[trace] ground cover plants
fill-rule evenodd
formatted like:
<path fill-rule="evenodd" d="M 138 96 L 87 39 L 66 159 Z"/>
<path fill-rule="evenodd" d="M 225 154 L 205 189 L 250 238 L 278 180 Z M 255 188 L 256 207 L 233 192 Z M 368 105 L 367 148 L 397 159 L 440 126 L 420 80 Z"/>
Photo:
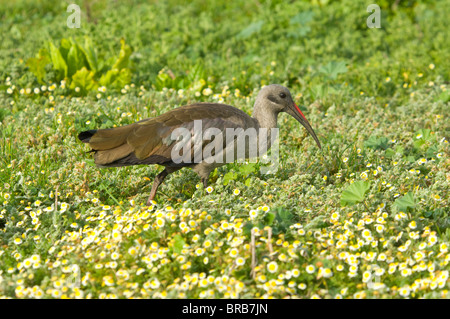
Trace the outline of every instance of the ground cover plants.
<path fill-rule="evenodd" d="M 366 27 L 368 1 L 188 1 L 81 1 L 81 28 L 67 28 L 67 3 L 22 0 L 3 4 L 0 9 L 2 41 L 0 55 L 0 296 L 4 298 L 448 298 L 450 261 L 449 170 L 449 95 L 448 4 L 444 1 L 380 1 L 381 29 Z M 278 83 L 288 86 L 319 137 L 323 150 L 319 150 L 305 130 L 287 115 L 280 118 L 280 168 L 273 174 L 260 174 L 259 163 L 228 164 L 216 170 L 206 190 L 191 170 L 176 171 L 161 187 L 152 206 L 145 206 L 152 181 L 161 168 L 144 166 L 106 169 L 96 168 L 86 146 L 75 139 L 80 130 L 118 126 L 163 113 L 175 107 L 199 101 L 227 103 L 250 113 L 256 96 L 263 84 Z"/>

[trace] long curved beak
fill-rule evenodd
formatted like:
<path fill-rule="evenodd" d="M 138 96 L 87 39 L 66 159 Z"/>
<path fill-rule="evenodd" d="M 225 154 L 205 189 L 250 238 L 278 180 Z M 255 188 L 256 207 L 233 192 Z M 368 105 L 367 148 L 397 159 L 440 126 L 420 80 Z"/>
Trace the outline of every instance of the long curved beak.
<path fill-rule="evenodd" d="M 286 112 L 296 119 L 299 122 L 305 127 L 309 134 L 313 137 L 317 144 L 320 149 L 321 149 L 321 145 L 315 133 L 310 124 L 298 106 L 294 103 L 292 108 L 288 108 Z"/>

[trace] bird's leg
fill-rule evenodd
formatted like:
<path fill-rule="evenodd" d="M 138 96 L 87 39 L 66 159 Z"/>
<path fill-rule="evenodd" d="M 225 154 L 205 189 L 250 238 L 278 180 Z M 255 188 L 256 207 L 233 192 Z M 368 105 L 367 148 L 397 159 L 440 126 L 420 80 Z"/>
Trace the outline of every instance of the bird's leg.
<path fill-rule="evenodd" d="M 204 178 L 201 178 L 201 182 L 203 183 L 204 188 L 207 188 L 208 184 L 208 177 Z"/>
<path fill-rule="evenodd" d="M 150 202 L 155 198 L 158 188 L 160 185 L 169 174 L 181 169 L 181 166 L 180 168 L 176 167 L 166 167 L 164 170 L 155 177 L 150 194 L 150 195 L 147 202 L 147 206 L 149 206 L 153 203 Z"/>
<path fill-rule="evenodd" d="M 149 206 L 152 204 L 151 202 L 154 198 L 156 194 L 157 190 L 159 186 L 163 181 L 169 173 L 167 169 L 165 169 L 155 177 L 150 194 L 150 195 L 147 202 L 147 206 Z"/>

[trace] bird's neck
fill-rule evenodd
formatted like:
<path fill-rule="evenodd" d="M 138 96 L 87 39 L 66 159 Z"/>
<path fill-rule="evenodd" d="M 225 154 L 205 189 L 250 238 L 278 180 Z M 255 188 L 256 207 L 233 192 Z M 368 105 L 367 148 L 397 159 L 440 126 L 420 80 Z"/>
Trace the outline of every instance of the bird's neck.
<path fill-rule="evenodd" d="M 276 128 L 277 126 L 277 119 L 278 113 L 274 112 L 267 106 L 257 100 L 255 103 L 254 110 L 252 116 L 258 123 L 260 128 Z"/>

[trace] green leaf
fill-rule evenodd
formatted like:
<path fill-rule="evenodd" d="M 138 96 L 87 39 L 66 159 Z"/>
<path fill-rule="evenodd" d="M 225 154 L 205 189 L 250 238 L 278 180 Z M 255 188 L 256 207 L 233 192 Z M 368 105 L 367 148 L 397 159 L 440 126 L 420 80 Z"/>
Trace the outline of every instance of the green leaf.
<path fill-rule="evenodd" d="M 293 218 L 293 214 L 289 211 L 281 207 L 275 210 L 276 212 L 276 217 L 277 221 L 281 223 L 285 223 L 290 224 Z"/>
<path fill-rule="evenodd" d="M 424 145 L 426 144 L 426 141 L 423 139 L 420 139 L 416 140 L 413 142 L 414 146 L 414 148 L 419 149 Z"/>
<path fill-rule="evenodd" d="M 255 22 L 254 22 L 240 32 L 236 37 L 238 39 L 246 39 L 253 35 L 255 33 L 257 33 L 261 31 L 263 24 L 264 26 L 264 21 L 260 20 Z"/>
<path fill-rule="evenodd" d="M 256 168 L 256 163 L 249 163 L 244 165 L 243 165 L 239 167 L 239 171 L 241 174 L 241 175 L 245 177 L 254 172 L 255 172 Z"/>
<path fill-rule="evenodd" d="M 410 155 L 408 156 L 404 156 L 403 160 L 404 159 L 406 161 L 411 162 L 409 163 L 413 163 L 417 160 L 416 159 L 414 156 Z"/>
<path fill-rule="evenodd" d="M 45 55 L 43 55 L 39 54 L 39 56 L 35 58 L 29 58 L 26 63 L 30 70 L 36 77 L 39 83 L 44 84 L 43 79 L 46 73 L 45 70 L 45 66 L 50 62 L 49 58 Z"/>
<path fill-rule="evenodd" d="M 417 131 L 414 136 L 414 140 L 419 141 L 430 141 L 434 140 L 434 135 L 431 134 L 431 130 L 429 129 L 421 129 Z"/>
<path fill-rule="evenodd" d="M 366 181 L 356 181 L 347 187 L 347 189 L 342 193 L 341 198 L 341 206 L 353 205 L 362 201 L 363 201 L 366 193 L 369 190 L 370 186 L 370 182 Z"/>
<path fill-rule="evenodd" d="M 311 95 L 314 100 L 321 99 L 322 99 L 328 95 L 328 85 L 318 84 L 310 87 L 310 91 Z"/>
<path fill-rule="evenodd" d="M 174 240 L 173 251 L 179 254 L 180 254 L 183 248 L 186 243 L 184 240 L 181 235 L 178 234 L 174 236 Z"/>
<path fill-rule="evenodd" d="M 226 173 L 223 178 L 223 185 L 227 186 L 229 182 L 233 180 L 237 179 L 238 175 L 234 172 L 230 171 Z"/>
<path fill-rule="evenodd" d="M 371 136 L 369 139 L 364 142 L 364 146 L 369 148 L 386 150 L 388 148 L 389 140 L 389 139 L 385 137 L 381 137 Z"/>
<path fill-rule="evenodd" d="M 325 228 L 330 226 L 330 224 L 327 220 L 325 216 L 321 215 L 319 215 L 313 219 L 307 224 L 304 226 L 305 230 L 314 229 L 320 229 Z"/>
<path fill-rule="evenodd" d="M 275 214 L 271 212 L 267 212 L 269 213 L 266 213 L 263 219 L 265 225 L 270 226 L 272 225 L 275 218 Z"/>
<path fill-rule="evenodd" d="M 281 232 L 285 233 L 294 222 L 294 214 L 282 207 L 279 207 L 274 209 L 275 215 L 274 221 L 277 222 L 273 224 L 274 229 L 274 233 L 276 234 Z"/>
<path fill-rule="evenodd" d="M 435 145 L 433 145 L 429 147 L 426 152 L 426 156 L 429 157 L 434 157 L 438 151 L 438 147 Z"/>
<path fill-rule="evenodd" d="M 95 89 L 97 85 L 96 84 L 94 80 L 94 72 L 90 71 L 86 69 L 88 68 L 84 67 L 83 68 L 79 70 L 73 75 L 72 82 L 70 86 L 70 88 L 74 89 L 74 88 L 78 87 L 85 92 Z"/>
<path fill-rule="evenodd" d="M 279 211 L 278 215 L 283 222 L 290 222 L 292 220 L 293 216 L 294 215 L 290 212 L 286 210 L 283 210 Z"/>
<path fill-rule="evenodd" d="M 287 35 L 294 38 L 298 38 L 306 36 L 311 30 L 311 27 L 307 26 L 300 26 L 291 31 L 288 31 Z"/>
<path fill-rule="evenodd" d="M 63 38 L 62 40 L 61 38 L 61 43 L 59 49 L 61 55 L 66 62 L 67 60 L 68 53 L 72 45 L 72 41 L 68 40 L 70 39 Z"/>
<path fill-rule="evenodd" d="M 448 89 L 447 91 L 443 91 L 438 97 L 438 100 L 443 101 L 445 103 L 449 102 L 450 100 L 450 92 Z"/>
<path fill-rule="evenodd" d="M 300 24 L 304 25 L 308 23 L 313 20 L 314 16 L 314 12 L 312 11 L 305 11 L 296 15 L 290 19 L 290 23 L 291 25 L 296 24 Z"/>
<path fill-rule="evenodd" d="M 83 52 L 75 42 L 74 41 L 67 55 L 67 65 L 68 69 L 67 76 L 70 78 L 79 70 L 84 67 L 88 67 L 88 64 L 85 56 Z"/>
<path fill-rule="evenodd" d="M 126 68 L 119 71 L 118 69 L 109 70 L 106 74 L 102 75 L 99 81 L 99 84 L 103 86 L 110 87 L 121 88 L 123 87 L 131 81 L 131 71 L 127 68 Z"/>
<path fill-rule="evenodd" d="M 200 92 L 206 84 L 206 81 L 202 78 L 200 79 L 190 83 L 190 87 L 196 92 Z"/>
<path fill-rule="evenodd" d="M 393 157 L 396 153 L 392 148 L 387 148 L 385 154 L 386 157 L 389 158 Z"/>
<path fill-rule="evenodd" d="M 115 69 L 120 70 L 127 67 L 129 62 L 129 58 L 132 52 L 132 50 L 130 46 L 126 44 L 124 39 L 121 39 L 121 49 L 119 53 L 119 56 L 116 61 L 112 67 L 113 71 Z"/>
<path fill-rule="evenodd" d="M 205 72 L 203 64 L 199 63 L 197 63 L 190 71 L 188 75 L 188 80 L 192 83 L 199 81 L 205 78 Z"/>
<path fill-rule="evenodd" d="M 251 235 L 251 229 L 255 226 L 251 223 L 249 222 L 245 224 L 244 223 L 243 231 L 245 235 L 250 237 Z"/>
<path fill-rule="evenodd" d="M 332 61 L 327 64 L 327 65 L 320 67 L 319 72 L 324 74 L 328 76 L 331 79 L 336 79 L 338 75 L 338 74 L 342 74 L 347 72 L 346 62 L 342 61 Z"/>
<path fill-rule="evenodd" d="M 49 42 L 49 50 L 51 61 L 53 65 L 54 70 L 58 72 L 58 79 L 62 79 L 66 77 L 67 77 L 68 69 L 67 64 L 62 55 L 59 49 L 55 47 L 55 45 L 51 42 Z"/>
<path fill-rule="evenodd" d="M 394 203 L 400 211 L 405 211 L 409 208 L 414 208 L 417 204 L 417 202 L 411 192 L 409 192 L 402 197 L 397 198 L 395 202 Z"/>
<path fill-rule="evenodd" d="M 86 36 L 85 38 L 84 45 L 80 45 L 80 48 L 83 52 L 89 65 L 90 70 L 97 72 L 98 68 L 98 60 L 97 53 L 94 46 L 91 38 Z"/>

